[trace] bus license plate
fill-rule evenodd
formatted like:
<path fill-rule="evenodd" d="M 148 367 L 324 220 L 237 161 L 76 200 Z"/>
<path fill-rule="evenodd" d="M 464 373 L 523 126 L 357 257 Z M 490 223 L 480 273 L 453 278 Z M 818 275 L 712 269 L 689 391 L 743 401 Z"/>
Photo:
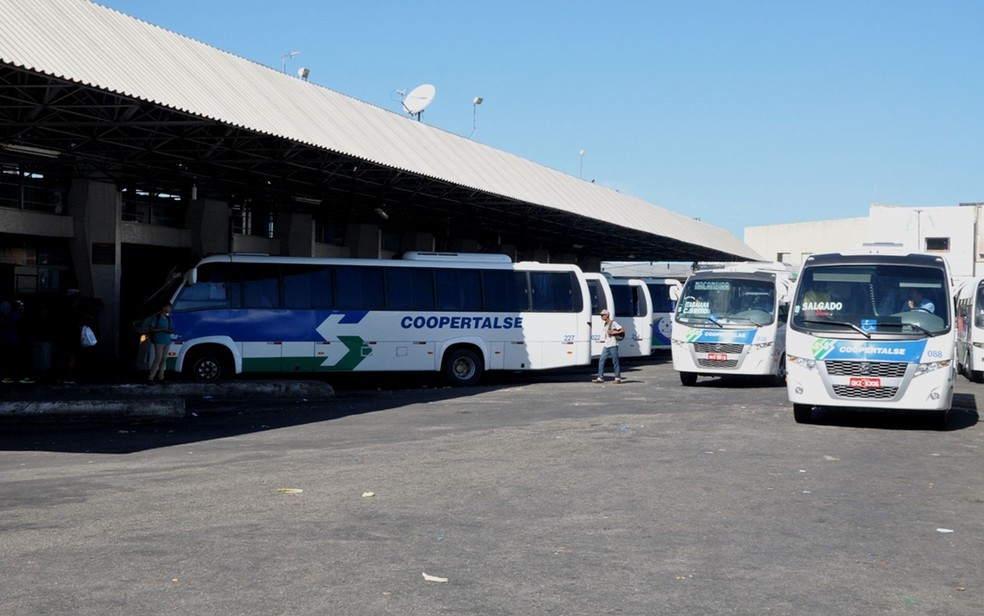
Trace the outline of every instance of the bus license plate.
<path fill-rule="evenodd" d="M 707 357 L 709 361 L 727 361 L 728 357 L 726 353 L 709 353 Z"/>
<path fill-rule="evenodd" d="M 857 388 L 881 388 L 881 382 L 880 378 L 856 377 L 850 378 L 849 386 Z"/>

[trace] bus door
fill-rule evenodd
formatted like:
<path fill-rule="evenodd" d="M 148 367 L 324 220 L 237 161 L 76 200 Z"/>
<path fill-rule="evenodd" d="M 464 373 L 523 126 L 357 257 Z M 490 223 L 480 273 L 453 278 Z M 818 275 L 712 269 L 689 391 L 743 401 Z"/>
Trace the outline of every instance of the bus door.
<path fill-rule="evenodd" d="M 650 356 L 652 349 L 652 326 L 653 304 L 648 287 L 642 280 L 636 279 L 612 281 L 610 287 L 614 302 L 614 319 L 624 328 L 626 333 L 624 341 L 619 345 L 619 357 L 633 357 Z"/>
<path fill-rule="evenodd" d="M 612 292 L 607 278 L 602 273 L 585 272 L 584 276 L 587 283 L 589 296 L 591 301 L 591 358 L 599 358 L 603 347 L 603 334 L 605 326 L 600 316 L 600 310 L 607 309 L 611 314 L 615 314 Z"/>

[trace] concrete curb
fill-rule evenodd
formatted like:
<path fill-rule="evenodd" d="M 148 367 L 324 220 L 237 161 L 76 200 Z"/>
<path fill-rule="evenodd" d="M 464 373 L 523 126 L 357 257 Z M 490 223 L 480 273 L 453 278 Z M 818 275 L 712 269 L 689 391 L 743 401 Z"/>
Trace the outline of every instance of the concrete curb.
<path fill-rule="evenodd" d="M 99 400 L 95 399 L 77 400 L 19 401 L 0 402 L 0 417 L 6 416 L 27 417 L 81 415 L 106 415 L 120 417 L 184 417 L 186 409 L 185 400 L 180 397 L 160 400 Z"/>
<path fill-rule="evenodd" d="M 318 381 L 231 381 L 216 383 L 191 383 L 179 382 L 154 385 L 129 383 L 123 384 L 53 384 L 13 390 L 0 397 L 0 417 L 24 417 L 90 415 L 130 417 L 181 417 L 185 415 L 188 400 L 233 401 L 243 400 L 284 399 L 324 400 L 334 398 L 334 389 L 326 383 Z"/>

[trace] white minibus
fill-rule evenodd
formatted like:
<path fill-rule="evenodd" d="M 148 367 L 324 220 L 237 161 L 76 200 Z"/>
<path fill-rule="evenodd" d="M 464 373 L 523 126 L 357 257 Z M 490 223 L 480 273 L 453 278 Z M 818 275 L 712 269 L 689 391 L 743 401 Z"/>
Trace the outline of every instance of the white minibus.
<path fill-rule="evenodd" d="M 636 279 L 614 278 L 601 273 L 585 273 L 584 275 L 587 281 L 592 304 L 592 358 L 599 358 L 602 350 L 604 325 L 599 315 L 601 309 L 608 309 L 612 316 L 625 329 L 625 338 L 619 344 L 619 358 L 644 357 L 652 353 L 652 302 L 648 287 L 642 280 Z"/>
<path fill-rule="evenodd" d="M 783 384 L 785 375 L 785 328 L 791 284 L 788 273 L 750 263 L 717 269 L 695 271 L 684 284 L 674 317 L 671 334 L 673 368 L 678 371 L 681 383 L 686 386 L 695 385 L 699 376 L 724 376 L 728 375 L 771 376 L 777 384 Z"/>
<path fill-rule="evenodd" d="M 847 407 L 856 409 L 941 411 L 944 424 L 952 401 L 955 376 L 953 310 L 950 273 L 946 260 L 940 255 L 873 250 L 812 255 L 804 261 L 797 283 L 786 335 L 787 355 L 787 389 L 796 422 L 809 423 L 815 407 Z"/>
<path fill-rule="evenodd" d="M 970 380 L 979 383 L 984 382 L 984 278 L 979 277 L 967 281 L 957 290 L 955 303 L 956 355 L 957 371 L 964 374 Z"/>

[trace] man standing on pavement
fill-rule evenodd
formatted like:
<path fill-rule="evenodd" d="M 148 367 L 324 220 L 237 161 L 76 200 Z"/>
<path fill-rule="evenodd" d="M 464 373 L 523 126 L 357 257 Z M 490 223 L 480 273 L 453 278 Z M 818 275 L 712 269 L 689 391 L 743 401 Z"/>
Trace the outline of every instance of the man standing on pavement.
<path fill-rule="evenodd" d="M 172 341 L 173 328 L 171 315 L 172 305 L 168 303 L 163 305 L 160 311 L 149 320 L 149 336 L 154 348 L 154 358 L 148 378 L 148 384 L 153 384 L 156 378 L 160 384 L 165 383 L 165 372 L 168 349 Z"/>
<path fill-rule="evenodd" d="M 592 382 L 597 383 L 604 383 L 604 367 L 607 359 L 611 357 L 614 374 L 614 384 L 621 384 L 620 363 L 618 349 L 618 343 L 624 336 L 625 332 L 621 325 L 611 319 L 610 313 L 606 308 L 600 312 L 600 316 L 605 326 L 602 339 L 603 345 L 602 351 L 598 361 L 598 370 L 597 375 Z"/>

